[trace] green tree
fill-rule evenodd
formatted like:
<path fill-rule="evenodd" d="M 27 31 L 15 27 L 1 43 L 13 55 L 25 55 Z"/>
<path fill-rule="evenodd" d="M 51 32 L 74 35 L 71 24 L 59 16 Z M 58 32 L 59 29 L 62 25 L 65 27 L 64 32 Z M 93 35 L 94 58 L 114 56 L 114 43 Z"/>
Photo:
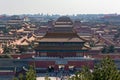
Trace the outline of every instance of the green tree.
<path fill-rule="evenodd" d="M 28 50 L 28 46 L 18 46 L 18 48 L 20 52 L 20 53 L 25 52 Z"/>
<path fill-rule="evenodd" d="M 108 51 L 109 53 L 113 53 L 115 49 L 114 46 L 115 45 L 112 45 L 108 47 Z"/>
<path fill-rule="evenodd" d="M 14 77 L 13 80 L 18 80 L 18 78 Z"/>
<path fill-rule="evenodd" d="M 89 44 L 90 44 L 90 47 L 94 47 L 95 45 L 94 41 L 91 40 Z"/>
<path fill-rule="evenodd" d="M 45 77 L 45 80 L 51 80 L 48 76 L 47 74 Z"/>
<path fill-rule="evenodd" d="M 10 46 L 4 45 L 3 49 L 4 49 L 3 53 L 6 54 L 10 54 L 12 51 L 12 47 Z"/>
<path fill-rule="evenodd" d="M 75 74 L 76 75 L 69 79 L 70 80 L 93 80 L 93 75 L 91 71 L 90 73 L 90 69 L 88 67 L 84 66 L 83 67 L 81 72 L 78 72 Z"/>
<path fill-rule="evenodd" d="M 115 64 L 113 61 L 114 60 L 112 60 L 108 57 L 107 57 L 103 59 L 100 63 L 95 66 L 93 72 L 90 72 L 90 69 L 86 67 L 83 67 L 82 71 L 80 72 L 78 72 L 74 75 L 76 76 L 74 76 L 68 80 L 120 80 L 120 73 Z"/>
<path fill-rule="evenodd" d="M 107 53 L 108 52 L 107 47 L 108 46 L 104 46 L 102 50 L 100 51 L 103 53 Z"/>
<path fill-rule="evenodd" d="M 120 80 L 120 74 L 116 67 L 115 63 L 112 61 L 114 60 L 112 60 L 108 57 L 107 57 L 103 59 L 100 64 L 96 65 L 93 72 L 94 77 L 93 80 Z"/>
<path fill-rule="evenodd" d="M 10 31 L 7 27 L 6 29 L 3 30 L 3 33 L 6 34 Z"/>
<path fill-rule="evenodd" d="M 24 77 L 22 73 L 20 73 L 19 76 L 19 80 L 24 80 Z"/>
<path fill-rule="evenodd" d="M 108 47 L 106 46 L 105 45 L 101 51 L 103 53 L 113 53 L 115 50 L 114 45 L 112 45 Z"/>
<path fill-rule="evenodd" d="M 6 54 L 4 55 L 0 55 L 0 58 L 11 58 L 12 60 L 12 56 L 10 54 Z"/>
<path fill-rule="evenodd" d="M 26 72 L 26 80 L 36 80 L 36 71 L 35 71 L 33 66 L 30 66 L 29 70 Z"/>

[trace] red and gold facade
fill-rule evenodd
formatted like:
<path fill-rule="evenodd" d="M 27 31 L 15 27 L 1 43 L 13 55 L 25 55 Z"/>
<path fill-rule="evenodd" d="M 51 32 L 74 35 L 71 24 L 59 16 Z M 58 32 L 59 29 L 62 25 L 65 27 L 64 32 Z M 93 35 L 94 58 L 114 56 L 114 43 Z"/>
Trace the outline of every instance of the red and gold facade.
<path fill-rule="evenodd" d="M 52 31 L 48 31 L 44 37 L 39 40 L 38 41 L 39 45 L 35 48 L 36 54 L 35 60 L 36 64 L 36 68 L 40 69 L 44 68 L 48 68 L 50 66 L 54 67 L 55 70 L 57 70 L 62 67 L 63 68 L 66 70 L 67 70 L 74 67 L 77 69 L 79 69 L 84 65 L 90 66 L 92 69 L 93 65 L 93 60 L 89 58 L 83 57 L 88 55 L 87 54 L 87 53 L 90 48 L 89 47 L 89 46 L 84 45 L 86 44 L 86 40 L 77 35 L 77 34 L 73 29 L 73 23 L 69 17 L 64 16 L 59 18 L 58 19 L 54 24 L 54 26 L 50 30 Z"/>

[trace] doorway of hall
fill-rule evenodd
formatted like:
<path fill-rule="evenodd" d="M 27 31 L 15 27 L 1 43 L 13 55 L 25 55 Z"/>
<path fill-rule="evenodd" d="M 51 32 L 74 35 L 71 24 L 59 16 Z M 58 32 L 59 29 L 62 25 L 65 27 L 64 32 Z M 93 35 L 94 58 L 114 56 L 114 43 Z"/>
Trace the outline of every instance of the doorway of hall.
<path fill-rule="evenodd" d="M 69 72 L 72 73 L 76 72 L 76 70 L 75 66 L 69 66 L 68 69 L 69 67 Z"/>
<path fill-rule="evenodd" d="M 65 65 L 58 65 L 59 71 L 64 71 Z"/>
<path fill-rule="evenodd" d="M 48 72 L 54 72 L 54 66 L 48 66 Z"/>

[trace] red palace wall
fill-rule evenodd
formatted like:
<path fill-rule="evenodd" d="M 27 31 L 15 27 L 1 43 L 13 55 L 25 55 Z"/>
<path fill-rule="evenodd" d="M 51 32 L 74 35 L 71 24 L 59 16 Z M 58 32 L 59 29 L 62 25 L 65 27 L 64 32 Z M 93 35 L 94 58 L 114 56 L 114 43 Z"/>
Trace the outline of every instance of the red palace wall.
<path fill-rule="evenodd" d="M 35 53 L 28 53 L 24 54 L 18 54 L 10 55 L 14 58 L 18 58 L 19 57 L 21 59 L 28 58 L 32 58 L 32 56 L 35 56 Z"/>
<path fill-rule="evenodd" d="M 35 65 L 36 67 L 47 68 L 49 66 L 55 65 L 55 62 L 53 61 L 35 61 Z"/>
<path fill-rule="evenodd" d="M 61 52 L 63 53 L 47 53 L 47 56 L 50 57 L 59 57 L 57 56 L 63 57 L 67 57 L 76 56 L 76 53 L 65 53 Z"/>
<path fill-rule="evenodd" d="M 59 53 L 55 52 L 56 53 L 53 52 L 49 53 L 51 52 L 47 53 L 38 53 L 40 52 L 36 53 L 36 56 L 41 56 L 54 57 L 72 57 L 81 56 L 88 55 L 88 53 L 86 52 L 77 53 L 75 52 L 69 52 L 67 53 L 68 52 L 63 53 L 65 52 L 60 53 L 59 51 Z"/>
<path fill-rule="evenodd" d="M 32 65 L 35 64 L 35 67 L 38 68 L 48 68 L 49 66 L 53 66 L 55 70 L 59 70 L 59 65 L 64 65 L 64 69 L 67 70 L 69 69 L 69 66 L 75 66 L 75 68 L 80 68 L 84 66 L 90 66 L 88 67 L 93 68 L 94 64 L 94 62 L 92 61 L 68 61 L 67 64 L 55 64 L 55 61 L 36 61 L 32 62 L 32 61 L 28 64 Z"/>
<path fill-rule="evenodd" d="M 102 54 L 98 54 L 100 55 L 92 55 L 93 58 L 100 59 L 104 58 L 104 57 L 108 56 L 113 59 L 120 59 L 120 54 L 104 54 L 106 55 Z"/>
<path fill-rule="evenodd" d="M 90 66 L 88 67 L 93 68 L 94 64 L 94 62 L 92 61 L 68 61 L 68 65 L 71 66 L 75 66 L 76 68 L 80 68 L 84 66 Z"/>
<path fill-rule="evenodd" d="M 0 72 L 0 75 L 15 75 L 15 72 Z"/>

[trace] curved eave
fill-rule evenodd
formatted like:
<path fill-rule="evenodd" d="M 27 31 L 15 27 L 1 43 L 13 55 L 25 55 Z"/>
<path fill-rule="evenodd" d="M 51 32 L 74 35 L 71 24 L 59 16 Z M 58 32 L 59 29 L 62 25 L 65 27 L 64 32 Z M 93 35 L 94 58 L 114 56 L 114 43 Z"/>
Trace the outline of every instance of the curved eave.
<path fill-rule="evenodd" d="M 86 50 L 34 50 L 37 52 L 87 52 L 89 50 L 84 49 Z"/>

